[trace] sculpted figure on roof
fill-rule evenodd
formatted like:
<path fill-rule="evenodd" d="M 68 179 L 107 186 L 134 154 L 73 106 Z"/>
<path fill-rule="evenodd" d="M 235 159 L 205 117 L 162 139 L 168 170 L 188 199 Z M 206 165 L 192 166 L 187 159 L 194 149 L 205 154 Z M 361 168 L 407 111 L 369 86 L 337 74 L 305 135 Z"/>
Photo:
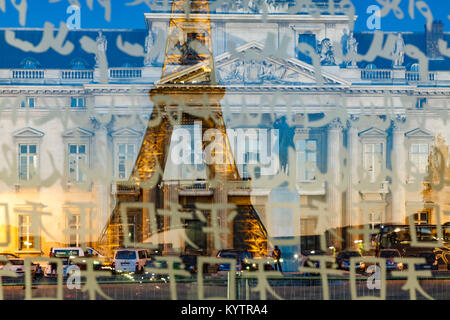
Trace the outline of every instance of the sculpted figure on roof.
<path fill-rule="evenodd" d="M 353 32 L 351 32 L 349 38 L 348 38 L 346 47 L 347 47 L 347 59 L 348 66 L 353 67 L 357 67 L 357 60 L 356 62 L 357 55 L 358 43 L 354 36 Z"/>
<path fill-rule="evenodd" d="M 99 64 L 99 55 L 104 54 L 106 54 L 107 46 L 107 41 L 106 37 L 102 34 L 102 31 L 99 31 L 98 37 L 96 39 L 97 49 L 97 53 L 95 57 L 97 67 Z"/>
<path fill-rule="evenodd" d="M 148 34 L 145 39 L 145 52 L 144 65 L 146 66 L 151 66 L 155 59 L 154 54 L 152 54 L 152 49 L 154 42 L 154 38 L 151 30 L 149 30 Z"/>
<path fill-rule="evenodd" d="M 403 66 L 404 61 L 404 57 L 405 51 L 404 53 L 405 45 L 405 44 L 401 33 L 398 33 L 397 39 L 395 45 L 393 54 L 394 60 L 394 67 L 399 67 Z"/>

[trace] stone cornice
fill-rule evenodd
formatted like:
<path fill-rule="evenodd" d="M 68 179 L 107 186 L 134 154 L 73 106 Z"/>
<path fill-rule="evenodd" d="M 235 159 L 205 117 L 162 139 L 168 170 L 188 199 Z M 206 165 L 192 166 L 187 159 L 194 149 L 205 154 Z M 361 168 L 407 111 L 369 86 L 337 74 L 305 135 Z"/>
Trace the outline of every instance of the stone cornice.
<path fill-rule="evenodd" d="M 394 96 L 399 95 L 403 95 L 427 97 L 446 97 L 450 96 L 450 87 L 414 87 L 404 86 L 400 87 L 378 86 L 358 86 L 330 85 L 316 86 L 312 84 L 290 85 L 219 85 L 215 86 L 198 84 L 171 84 L 169 85 L 162 85 L 157 87 L 170 87 L 179 91 L 198 91 L 200 87 L 205 91 L 213 91 L 220 87 L 225 89 L 226 93 L 274 93 L 278 92 L 291 93 L 309 93 L 313 94 L 322 93 L 336 94 L 359 95 L 383 95 L 387 93 Z M 0 95 L 11 95 L 15 96 L 20 95 L 78 95 L 83 94 L 87 95 L 116 94 L 129 94 L 134 93 L 146 95 L 152 89 L 156 87 L 153 85 L 136 85 L 132 84 L 124 85 L 103 85 L 95 85 L 71 87 L 58 85 L 46 86 L 31 86 L 27 85 L 19 86 L 12 86 L 8 85 L 0 86 Z"/>
<path fill-rule="evenodd" d="M 216 22 L 256 22 L 260 21 L 265 23 L 270 22 L 277 22 L 308 23 L 318 24 L 325 23 L 348 23 L 349 19 L 348 15 L 322 15 L 315 17 L 311 15 L 289 14 L 268 14 L 265 18 L 263 14 L 228 13 L 210 13 L 207 19 L 213 23 Z M 170 18 L 186 19 L 186 14 L 179 14 L 173 15 L 170 13 L 145 13 L 144 15 L 147 22 L 169 22 Z M 205 14 L 191 14 L 190 19 L 205 19 Z M 356 15 L 353 19 L 357 19 Z"/>

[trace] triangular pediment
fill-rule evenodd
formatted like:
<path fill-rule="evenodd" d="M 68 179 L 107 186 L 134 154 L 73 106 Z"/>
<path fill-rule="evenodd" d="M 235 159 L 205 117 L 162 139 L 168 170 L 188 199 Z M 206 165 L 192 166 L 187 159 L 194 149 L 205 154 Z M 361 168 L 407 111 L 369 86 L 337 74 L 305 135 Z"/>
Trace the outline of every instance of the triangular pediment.
<path fill-rule="evenodd" d="M 157 82 L 158 85 L 169 84 L 199 84 L 207 82 L 210 82 L 210 69 L 207 63 L 198 63 L 198 64 L 187 67 L 179 71 L 174 72 L 166 75 Z"/>
<path fill-rule="evenodd" d="M 373 127 L 370 128 L 365 130 L 359 133 L 360 136 L 363 137 L 369 138 L 372 137 L 376 138 L 379 137 L 386 137 L 387 135 L 387 133 L 383 130 Z"/>
<path fill-rule="evenodd" d="M 406 138 L 407 137 L 412 138 L 430 138 L 430 139 L 434 137 L 432 133 L 426 129 L 418 128 L 405 133 Z"/>
<path fill-rule="evenodd" d="M 317 81 L 315 70 L 313 66 L 294 58 L 280 59 L 282 58 L 271 56 L 267 56 L 264 51 L 264 46 L 257 42 L 253 41 L 235 49 L 233 54 L 229 52 L 221 54 L 215 58 L 215 72 L 218 84 L 224 85 L 316 85 Z M 159 85 L 172 83 L 191 84 L 200 83 L 209 81 L 209 67 L 204 63 L 200 63 L 166 76 L 157 82 Z M 349 83 L 332 74 L 322 70 L 323 83 L 334 85 L 349 85 Z"/>
<path fill-rule="evenodd" d="M 317 84 L 317 80 L 314 67 L 297 59 L 293 58 L 284 59 L 270 55 L 268 57 L 264 51 L 264 46 L 258 42 L 252 41 L 236 49 L 234 54 L 227 52 L 217 57 L 215 64 L 216 73 L 219 83 L 224 84 L 251 84 L 298 85 L 306 84 L 313 85 Z M 348 84 L 343 80 L 322 70 L 323 81 L 325 84 L 344 85 Z"/>
<path fill-rule="evenodd" d="M 26 128 L 21 129 L 14 132 L 13 135 L 16 138 L 39 138 L 44 136 L 44 133 L 36 129 L 30 127 L 26 127 Z"/>
<path fill-rule="evenodd" d="M 129 128 L 122 128 L 111 133 L 111 136 L 116 137 L 141 137 L 142 133 L 133 129 Z"/>
<path fill-rule="evenodd" d="M 86 138 L 94 136 L 94 133 L 86 129 L 85 129 L 78 127 L 77 128 L 71 129 L 65 132 L 63 136 L 67 138 L 68 137 L 86 137 Z"/>

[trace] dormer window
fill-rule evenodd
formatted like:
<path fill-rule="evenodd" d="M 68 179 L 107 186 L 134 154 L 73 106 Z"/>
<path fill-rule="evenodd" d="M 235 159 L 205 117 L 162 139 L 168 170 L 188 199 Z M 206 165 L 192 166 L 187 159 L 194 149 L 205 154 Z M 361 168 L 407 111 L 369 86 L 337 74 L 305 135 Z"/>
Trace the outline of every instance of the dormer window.
<path fill-rule="evenodd" d="M 415 63 L 411 65 L 410 70 L 412 72 L 419 72 L 419 64 L 417 63 Z"/>
<path fill-rule="evenodd" d="M 37 69 L 40 64 L 36 59 L 30 57 L 23 59 L 20 63 L 20 65 L 22 69 Z"/>
<path fill-rule="evenodd" d="M 71 61 L 71 63 L 72 69 L 77 70 L 86 70 L 88 65 L 86 61 L 80 58 L 77 58 Z"/>

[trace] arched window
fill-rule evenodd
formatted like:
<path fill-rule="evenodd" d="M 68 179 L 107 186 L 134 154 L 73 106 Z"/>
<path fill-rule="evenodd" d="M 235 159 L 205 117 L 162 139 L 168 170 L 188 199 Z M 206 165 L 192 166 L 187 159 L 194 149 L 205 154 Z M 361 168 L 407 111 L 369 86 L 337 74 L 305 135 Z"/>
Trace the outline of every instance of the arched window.
<path fill-rule="evenodd" d="M 411 65 L 410 70 L 411 71 L 415 72 L 419 72 L 419 64 L 417 63 L 415 63 Z"/>
<path fill-rule="evenodd" d="M 28 58 L 23 59 L 20 63 L 21 68 L 26 69 L 37 69 L 40 64 L 36 59 L 30 57 L 26 57 Z"/>
<path fill-rule="evenodd" d="M 80 58 L 76 58 L 72 60 L 70 64 L 71 64 L 72 69 L 79 70 L 83 70 L 88 69 L 88 65 L 86 61 Z"/>

